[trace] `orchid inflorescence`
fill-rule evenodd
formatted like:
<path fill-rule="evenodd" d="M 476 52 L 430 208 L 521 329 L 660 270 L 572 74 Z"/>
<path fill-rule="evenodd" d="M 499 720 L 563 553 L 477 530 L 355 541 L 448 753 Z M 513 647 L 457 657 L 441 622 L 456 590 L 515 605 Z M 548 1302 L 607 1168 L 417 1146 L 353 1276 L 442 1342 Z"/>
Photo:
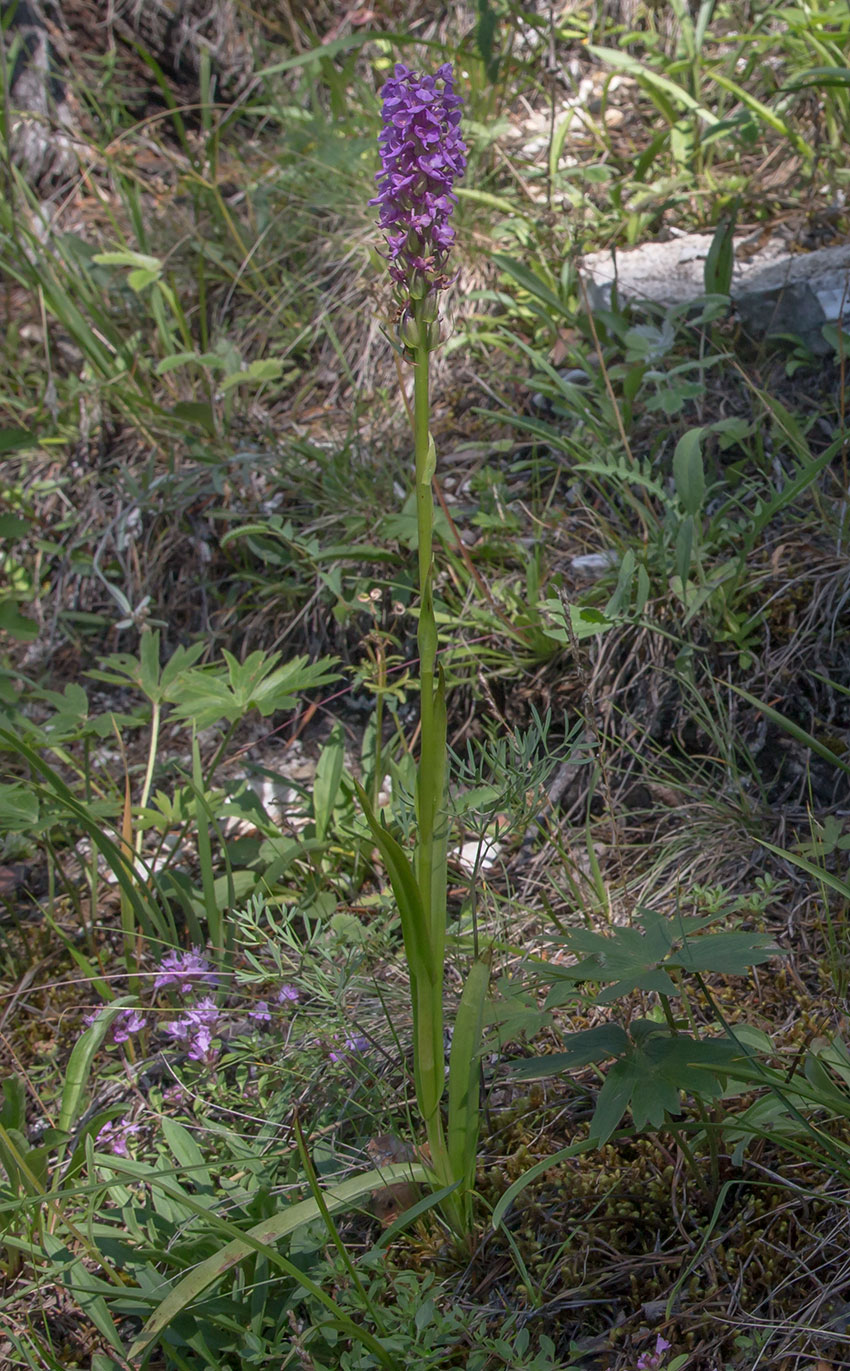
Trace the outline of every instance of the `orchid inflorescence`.
<path fill-rule="evenodd" d="M 402 64 L 396 64 L 393 77 L 382 86 L 383 120 L 379 141 L 382 169 L 377 175 L 379 193 L 370 203 L 380 205 L 379 223 L 385 234 L 390 275 L 396 284 L 401 315 L 400 338 L 409 350 L 423 342 L 433 348 L 439 340 L 435 294 L 450 283 L 444 271 L 456 233 L 450 221 L 456 200 L 452 185 L 465 172 L 467 148 L 460 131 L 462 98 L 454 92 L 452 65 L 445 63 L 433 74 L 420 75 Z M 413 319 L 413 302 L 422 301 L 418 322 Z"/>

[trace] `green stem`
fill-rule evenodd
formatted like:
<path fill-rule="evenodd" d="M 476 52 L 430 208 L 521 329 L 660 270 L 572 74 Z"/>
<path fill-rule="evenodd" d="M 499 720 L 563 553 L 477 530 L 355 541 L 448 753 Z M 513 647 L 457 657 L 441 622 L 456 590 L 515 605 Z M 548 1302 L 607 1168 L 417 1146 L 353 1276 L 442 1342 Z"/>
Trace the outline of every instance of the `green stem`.
<path fill-rule="evenodd" d="M 437 829 L 443 797 L 445 767 L 444 708 L 438 705 L 435 680 L 438 637 L 433 601 L 434 450 L 430 432 L 429 360 L 422 301 L 414 304 L 414 316 L 422 343 L 415 349 L 414 398 L 415 485 L 417 518 L 420 601 L 417 639 L 420 665 L 420 757 L 417 781 L 417 820 L 416 875 L 438 968 L 435 982 L 418 984 L 414 992 L 418 1001 L 416 1014 L 419 1099 L 435 1173 L 443 1186 L 455 1181 L 449 1159 L 440 1106 L 444 1088 L 443 997 L 442 950 L 445 938 L 445 893 Z M 462 1227 L 462 1204 L 455 1194 L 444 1206 L 454 1228 Z"/>

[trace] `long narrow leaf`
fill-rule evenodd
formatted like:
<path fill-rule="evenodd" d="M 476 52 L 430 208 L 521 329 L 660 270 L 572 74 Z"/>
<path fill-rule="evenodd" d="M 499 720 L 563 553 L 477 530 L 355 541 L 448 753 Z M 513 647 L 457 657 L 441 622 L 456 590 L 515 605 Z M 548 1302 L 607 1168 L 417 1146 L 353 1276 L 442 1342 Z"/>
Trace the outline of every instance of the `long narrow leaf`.
<path fill-rule="evenodd" d="M 733 690 L 791 736 L 824 760 L 850 774 L 850 764 L 837 755 L 829 748 L 793 721 L 753 695 L 744 688 L 733 684 Z"/>
<path fill-rule="evenodd" d="M 210 1216 L 203 1207 L 184 1194 L 180 1196 L 180 1202 L 195 1207 L 202 1216 L 215 1219 L 216 1226 L 226 1232 L 236 1232 L 236 1236 L 217 1253 L 199 1264 L 172 1289 L 146 1323 L 129 1351 L 131 1362 L 144 1353 L 174 1319 L 197 1300 L 213 1282 L 253 1253 L 259 1252 L 272 1264 L 280 1267 L 307 1288 L 339 1317 L 336 1304 L 270 1245 L 321 1216 L 315 1199 L 301 1201 L 242 1233 L 219 1216 Z M 422 1164 L 399 1163 L 361 1174 L 325 1192 L 325 1205 L 331 1214 L 351 1207 L 373 1191 L 401 1181 L 421 1182 L 427 1180 L 428 1173 Z M 120 1159 L 99 1156 L 97 1161 L 120 1173 L 124 1170 Z M 363 1331 L 355 1327 L 354 1336 L 362 1337 Z M 157 1182 L 167 1194 L 168 1184 Z"/>
<path fill-rule="evenodd" d="M 471 1188 L 474 1181 L 479 1125 L 479 1062 L 485 1006 L 489 987 L 491 958 L 488 954 L 475 961 L 469 971 L 456 1014 L 449 1062 L 447 1143 L 452 1176 L 463 1180 L 461 1195 Z"/>
<path fill-rule="evenodd" d="M 78 1116 L 82 1112 L 81 1106 L 94 1058 L 112 1022 L 124 1006 L 134 1003 L 135 997 L 125 996 L 104 1007 L 93 1022 L 78 1039 L 71 1053 L 66 1070 L 58 1123 L 59 1132 L 71 1133 Z"/>
<path fill-rule="evenodd" d="M 432 984 L 439 978 L 429 934 L 429 923 L 412 867 L 401 845 L 377 819 L 367 795 L 360 784 L 355 781 L 355 788 L 365 816 L 388 872 L 400 915 L 406 953 L 411 974 Z"/>

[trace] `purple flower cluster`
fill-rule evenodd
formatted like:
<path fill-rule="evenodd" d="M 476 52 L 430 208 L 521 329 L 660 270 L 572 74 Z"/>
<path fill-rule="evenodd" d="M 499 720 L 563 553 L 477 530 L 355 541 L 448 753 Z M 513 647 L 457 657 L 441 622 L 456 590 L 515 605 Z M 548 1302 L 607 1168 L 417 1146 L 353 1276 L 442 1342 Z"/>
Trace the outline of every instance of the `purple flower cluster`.
<path fill-rule="evenodd" d="M 125 1118 L 111 1120 L 102 1126 L 95 1138 L 96 1145 L 103 1150 L 109 1150 L 115 1155 L 125 1157 L 129 1156 L 128 1141 L 130 1136 L 139 1132 L 142 1126 Z"/>
<path fill-rule="evenodd" d="M 334 1048 L 329 1053 L 329 1060 L 333 1062 L 345 1061 L 349 1054 L 361 1054 L 369 1049 L 369 1040 L 361 1035 L 347 1037 L 342 1048 Z"/>
<path fill-rule="evenodd" d="M 211 1065 L 216 1055 L 212 1043 L 221 1018 L 220 1010 L 211 996 L 206 996 L 176 1019 L 166 1025 L 164 1031 L 179 1042 L 188 1044 L 188 1055 L 190 1059 Z"/>
<path fill-rule="evenodd" d="M 465 173 L 467 149 L 460 132 L 462 98 L 454 92 L 452 65 L 446 62 L 434 75 L 420 75 L 402 64 L 396 64 L 393 77 L 382 86 L 383 124 L 379 140 L 383 169 L 378 173 L 379 193 L 370 203 L 381 205 L 379 223 L 386 236 L 390 274 L 404 290 L 404 298 L 422 298 L 448 284 L 443 272 L 456 233 L 450 222 L 456 200 L 452 184 Z"/>
<path fill-rule="evenodd" d="M 134 1008 L 125 1008 L 116 1016 L 111 1025 L 111 1041 L 115 1044 L 122 1044 L 128 1041 L 132 1035 L 139 1032 L 147 1026 L 147 1020 Z M 88 1028 L 99 1019 L 106 1006 L 101 1006 L 84 1016 L 84 1023 Z"/>
<path fill-rule="evenodd" d="M 218 980 L 212 967 L 199 948 L 194 947 L 187 952 L 169 951 L 162 959 L 159 972 L 154 981 L 154 991 L 164 988 L 172 988 L 184 995 L 192 991 L 199 980 L 203 983 L 213 984 Z"/>

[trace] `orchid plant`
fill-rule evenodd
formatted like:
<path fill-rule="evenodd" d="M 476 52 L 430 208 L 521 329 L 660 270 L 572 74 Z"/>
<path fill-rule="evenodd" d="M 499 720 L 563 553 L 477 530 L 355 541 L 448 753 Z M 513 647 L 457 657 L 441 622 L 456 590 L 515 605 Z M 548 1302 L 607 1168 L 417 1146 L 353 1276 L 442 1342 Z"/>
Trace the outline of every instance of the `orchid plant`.
<path fill-rule="evenodd" d="M 469 1232 L 478 1132 L 478 1057 L 489 976 L 489 958 L 479 956 L 470 970 L 454 1024 L 448 1076 L 448 1118 L 444 1127 L 442 1109 L 445 1081 L 443 998 L 447 908 L 447 768 L 445 679 L 437 664 L 438 634 L 433 601 L 434 559 L 433 543 L 435 447 L 430 431 L 429 357 L 440 341 L 439 293 L 452 281 L 445 271 L 456 233 L 450 221 L 456 201 L 453 184 L 465 171 L 467 149 L 461 134 L 461 98 L 455 91 L 451 64 L 443 64 L 434 75 L 421 75 L 399 63 L 382 90 L 381 170 L 378 174 L 379 223 L 386 237 L 386 256 L 394 285 L 398 345 L 402 355 L 414 368 L 414 444 L 419 576 L 420 750 L 416 788 L 416 840 L 412 857 L 374 811 L 362 788 L 359 799 L 388 872 L 400 914 L 411 989 L 414 1036 L 414 1072 L 417 1101 L 427 1136 L 431 1174 L 436 1188 L 445 1192 L 441 1208 L 457 1233 Z"/>

